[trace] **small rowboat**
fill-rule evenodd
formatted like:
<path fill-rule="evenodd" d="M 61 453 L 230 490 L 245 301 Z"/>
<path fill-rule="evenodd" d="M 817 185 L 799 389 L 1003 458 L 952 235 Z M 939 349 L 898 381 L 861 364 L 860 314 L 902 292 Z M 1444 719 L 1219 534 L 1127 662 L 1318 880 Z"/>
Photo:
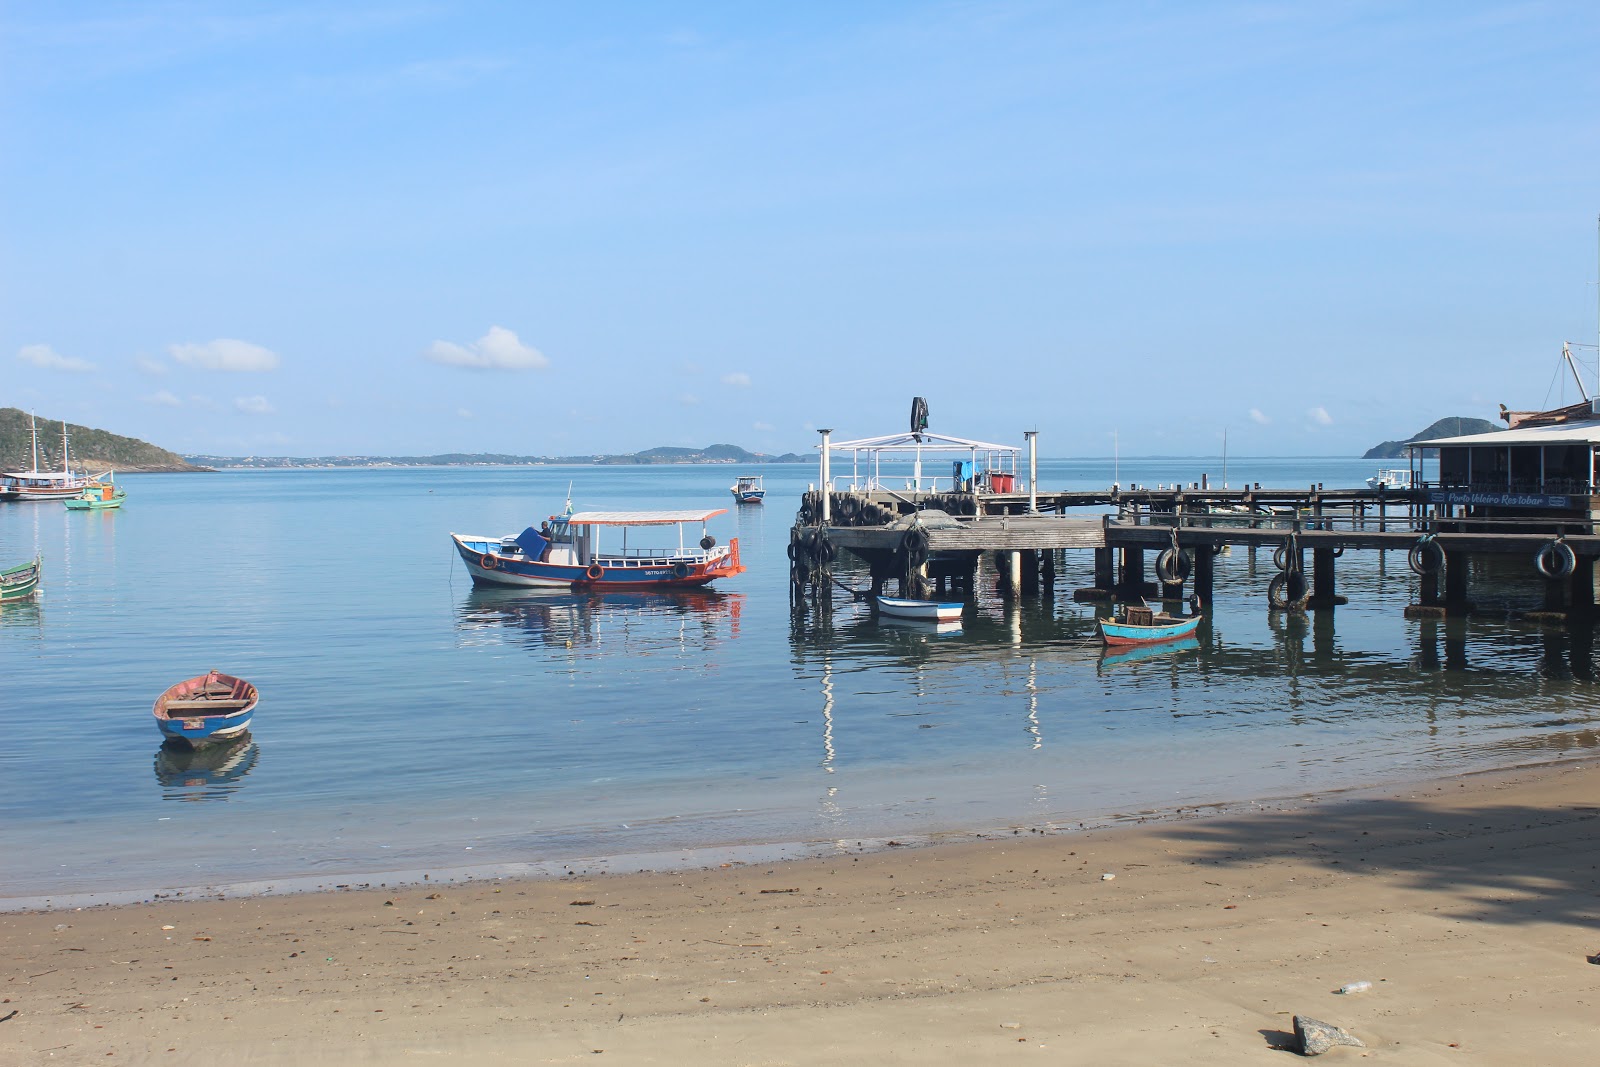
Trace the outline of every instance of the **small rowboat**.
<path fill-rule="evenodd" d="M 41 560 L 36 557 L 33 561 L 0 571 L 0 603 L 22 600 L 34 596 L 38 586 L 41 572 Z"/>
<path fill-rule="evenodd" d="M 1196 630 L 1203 616 L 1176 617 L 1141 606 L 1128 606 L 1121 620 L 1100 620 L 1099 627 L 1104 645 L 1112 647 L 1150 644 L 1175 640 L 1192 635 Z"/>
<path fill-rule="evenodd" d="M 213 670 L 206 674 L 177 683 L 166 690 L 154 703 L 153 712 L 157 725 L 166 739 L 195 747 L 225 741 L 238 737 L 248 730 L 258 699 L 258 691 L 254 685 L 242 679 Z"/>
<path fill-rule="evenodd" d="M 959 602 L 940 602 L 877 596 L 876 601 L 880 613 L 901 618 L 914 619 L 945 623 L 962 619 L 963 604 Z"/>

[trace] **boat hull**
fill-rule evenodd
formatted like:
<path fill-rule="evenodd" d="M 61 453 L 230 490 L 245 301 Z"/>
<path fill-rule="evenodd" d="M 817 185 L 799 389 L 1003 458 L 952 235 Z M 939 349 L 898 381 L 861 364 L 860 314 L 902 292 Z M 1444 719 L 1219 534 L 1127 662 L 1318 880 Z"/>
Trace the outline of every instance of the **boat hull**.
<path fill-rule="evenodd" d="M 475 585 L 521 588 L 562 588 L 595 591 L 686 588 L 702 587 L 718 579 L 732 577 L 744 571 L 739 555 L 737 538 L 731 541 L 726 551 L 709 556 L 689 556 L 648 559 L 603 556 L 587 566 L 556 564 L 493 552 L 495 542 L 470 540 L 452 533 L 453 542 Z"/>
<path fill-rule="evenodd" d="M 196 748 L 237 739 L 249 729 L 259 697 L 256 687 L 243 679 L 213 671 L 172 685 L 158 697 L 152 709 L 158 729 L 167 741 Z"/>
<path fill-rule="evenodd" d="M 939 602 L 878 596 L 877 605 L 880 612 L 894 617 L 944 623 L 952 622 L 961 620 L 964 605 L 960 602 Z"/>
<path fill-rule="evenodd" d="M 102 499 L 79 497 L 67 498 L 64 502 L 65 507 L 70 510 L 103 510 L 116 509 L 121 507 L 126 494 L 120 493 L 112 497 Z"/>
<path fill-rule="evenodd" d="M 1193 616 L 1188 618 L 1156 623 L 1151 625 L 1137 625 L 1102 619 L 1099 624 L 1102 640 L 1107 647 L 1124 647 L 1175 641 L 1194 634 L 1201 620 L 1201 616 Z"/>
<path fill-rule="evenodd" d="M 0 572 L 0 603 L 18 601 L 32 597 L 36 593 L 42 572 L 41 561 L 37 558 L 31 562 Z"/>

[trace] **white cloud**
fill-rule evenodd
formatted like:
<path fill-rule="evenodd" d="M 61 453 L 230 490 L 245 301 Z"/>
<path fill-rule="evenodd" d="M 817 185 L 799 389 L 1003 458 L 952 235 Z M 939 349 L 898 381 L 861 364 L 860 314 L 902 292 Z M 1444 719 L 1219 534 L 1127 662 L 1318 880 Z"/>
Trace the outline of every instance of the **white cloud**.
<path fill-rule="evenodd" d="M 538 350 L 522 343 L 515 332 L 499 326 L 491 326 L 488 332 L 476 342 L 466 346 L 446 341 L 435 341 L 425 355 L 431 361 L 442 365 L 481 369 L 517 371 L 546 368 L 550 361 Z"/>
<path fill-rule="evenodd" d="M 163 376 L 169 373 L 170 369 L 164 362 L 142 355 L 135 358 L 135 364 L 141 373 L 151 376 Z"/>
<path fill-rule="evenodd" d="M 746 373 L 742 372 L 734 372 L 722 376 L 721 381 L 726 385 L 738 387 L 749 387 L 751 384 L 750 376 Z"/>
<path fill-rule="evenodd" d="M 221 406 L 213 399 L 207 396 L 195 394 L 191 394 L 188 398 L 188 403 L 193 406 L 208 410 L 217 411 L 221 410 Z"/>
<path fill-rule="evenodd" d="M 256 395 L 247 397 L 239 397 L 235 399 L 234 405 L 237 410 L 243 413 L 257 415 L 269 415 L 275 413 L 275 408 L 264 396 Z"/>
<path fill-rule="evenodd" d="M 763 432 L 771 432 L 775 430 L 775 426 L 766 422 L 758 421 L 752 424 L 753 429 Z"/>
<path fill-rule="evenodd" d="M 262 372 L 276 370 L 280 362 L 277 354 L 263 347 L 239 340 L 222 338 L 203 344 L 190 343 L 169 345 L 168 351 L 177 362 L 198 369 L 232 372 Z"/>
<path fill-rule="evenodd" d="M 154 394 L 144 398 L 146 403 L 158 406 L 171 407 L 180 407 L 183 403 L 181 399 L 169 391 L 161 390 Z"/>
<path fill-rule="evenodd" d="M 30 344 L 22 347 L 17 354 L 17 359 L 45 369 L 77 373 L 89 372 L 95 369 L 95 364 L 77 357 L 64 356 L 55 352 L 51 346 L 43 344 Z"/>
<path fill-rule="evenodd" d="M 691 394 L 682 394 L 679 399 L 680 404 L 689 407 L 698 406 L 701 402 L 698 396 Z"/>
<path fill-rule="evenodd" d="M 1328 426 L 1333 424 L 1333 419 L 1324 407 L 1317 406 L 1307 410 L 1307 415 L 1317 424 L 1323 426 Z"/>
<path fill-rule="evenodd" d="M 461 407 L 456 410 L 456 414 L 460 419 L 470 420 L 476 417 L 474 412 L 467 408 Z"/>
<path fill-rule="evenodd" d="M 1268 425 L 1272 420 L 1260 410 L 1256 408 L 1252 408 L 1249 412 L 1249 416 L 1252 421 L 1260 425 Z"/>

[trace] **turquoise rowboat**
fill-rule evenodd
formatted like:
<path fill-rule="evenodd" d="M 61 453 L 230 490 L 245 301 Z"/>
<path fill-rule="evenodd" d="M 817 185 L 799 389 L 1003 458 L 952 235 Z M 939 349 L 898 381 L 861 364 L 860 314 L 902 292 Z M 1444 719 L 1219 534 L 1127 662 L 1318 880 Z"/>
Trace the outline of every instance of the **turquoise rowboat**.
<path fill-rule="evenodd" d="M 1122 620 L 1101 620 L 1099 626 L 1102 639 L 1106 647 L 1123 647 L 1177 640 L 1194 634 L 1202 618 L 1198 615 L 1180 618 L 1161 613 L 1155 613 L 1146 608 L 1130 608 L 1125 612 Z"/>
<path fill-rule="evenodd" d="M 41 561 L 37 556 L 33 561 L 0 572 L 0 603 L 22 600 L 33 596 L 37 590 L 41 573 Z"/>

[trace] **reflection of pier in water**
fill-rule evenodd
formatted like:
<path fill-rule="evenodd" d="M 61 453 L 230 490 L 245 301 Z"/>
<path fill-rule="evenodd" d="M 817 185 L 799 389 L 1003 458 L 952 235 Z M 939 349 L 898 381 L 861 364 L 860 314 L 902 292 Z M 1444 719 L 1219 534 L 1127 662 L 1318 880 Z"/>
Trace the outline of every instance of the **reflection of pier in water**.
<path fill-rule="evenodd" d="M 164 744 L 157 750 L 154 761 L 154 772 L 164 799 L 196 802 L 226 799 L 242 787 L 244 778 L 254 769 L 259 759 L 259 746 L 247 731 L 231 743 L 205 746 L 197 749 L 171 747 Z"/>
<path fill-rule="evenodd" d="M 523 647 L 567 649 L 627 644 L 633 640 L 659 640 L 664 634 L 681 643 L 693 642 L 704 648 L 740 636 L 744 594 L 699 590 L 614 593 L 576 593 L 560 590 L 476 588 L 472 590 L 458 608 L 456 625 L 464 644 L 499 644 L 518 637 Z M 678 628 L 675 634 L 668 633 L 674 624 Z"/>

